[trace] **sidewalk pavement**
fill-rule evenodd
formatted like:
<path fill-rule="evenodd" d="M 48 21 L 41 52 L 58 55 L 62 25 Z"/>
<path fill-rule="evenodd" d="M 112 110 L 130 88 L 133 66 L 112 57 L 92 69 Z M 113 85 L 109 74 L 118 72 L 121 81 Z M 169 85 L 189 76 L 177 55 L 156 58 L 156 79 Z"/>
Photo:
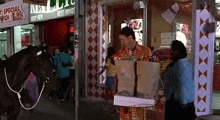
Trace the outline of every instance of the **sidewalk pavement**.
<path fill-rule="evenodd" d="M 54 99 L 50 100 L 47 96 L 43 95 L 38 104 L 34 110 L 28 111 L 21 108 L 21 110 L 17 120 L 75 120 L 75 105 L 73 101 L 72 102 L 68 102 L 61 104 L 59 104 L 57 99 Z M 114 112 L 113 113 L 109 112 L 108 108 L 114 107 L 111 102 L 106 102 L 90 98 L 80 98 L 79 103 L 79 115 L 78 120 L 119 120 L 119 118 L 118 113 Z M 196 118 L 195 120 L 220 120 L 220 110 L 218 111 L 214 110 L 213 115 L 201 116 Z"/>
<path fill-rule="evenodd" d="M 28 111 L 21 108 L 21 110 L 17 120 L 74 120 L 75 118 L 75 107 L 74 102 L 68 102 L 61 104 L 59 104 L 57 99 L 53 99 L 51 100 L 44 96 L 45 97 L 42 97 L 40 101 L 34 110 Z M 90 98 L 80 98 L 79 105 L 79 115 L 78 119 L 81 120 L 119 120 L 118 114 L 116 112 L 112 113 L 111 114 L 108 110 L 108 108 L 112 107 L 111 103 L 107 103 L 103 101 L 94 100 Z"/>

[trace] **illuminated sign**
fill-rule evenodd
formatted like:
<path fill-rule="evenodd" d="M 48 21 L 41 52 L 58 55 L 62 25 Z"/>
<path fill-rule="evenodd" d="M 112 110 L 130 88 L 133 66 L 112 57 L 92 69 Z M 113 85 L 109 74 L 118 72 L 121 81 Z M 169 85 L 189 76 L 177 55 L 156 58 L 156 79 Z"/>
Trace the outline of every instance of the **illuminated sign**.
<path fill-rule="evenodd" d="M 29 5 L 21 2 L 23 1 L 21 0 L 15 0 L 8 2 L 0 5 L 0 29 L 3 28 L 19 25 L 24 24 L 28 24 L 29 22 L 29 15 L 28 17 L 29 11 Z"/>
<path fill-rule="evenodd" d="M 68 26 L 69 32 L 70 34 L 74 34 L 75 33 L 75 29 L 74 24 L 70 24 L 68 25 L 69 27 Z"/>
<path fill-rule="evenodd" d="M 33 22 L 43 21 L 47 20 L 60 18 L 63 17 L 71 16 L 75 14 L 75 0 L 54 0 L 54 5 L 51 4 L 53 4 L 51 0 L 47 0 L 47 6 L 33 5 L 32 3 L 30 6 L 30 21 Z"/>
<path fill-rule="evenodd" d="M 73 34 L 74 34 L 75 30 L 74 26 L 70 26 L 70 33 Z"/>
<path fill-rule="evenodd" d="M 21 10 L 21 5 L 19 6 L 14 6 L 2 9 L 0 9 L 0 23 L 5 23 L 13 21 L 23 20 L 24 18 L 24 13 L 22 9 Z"/>

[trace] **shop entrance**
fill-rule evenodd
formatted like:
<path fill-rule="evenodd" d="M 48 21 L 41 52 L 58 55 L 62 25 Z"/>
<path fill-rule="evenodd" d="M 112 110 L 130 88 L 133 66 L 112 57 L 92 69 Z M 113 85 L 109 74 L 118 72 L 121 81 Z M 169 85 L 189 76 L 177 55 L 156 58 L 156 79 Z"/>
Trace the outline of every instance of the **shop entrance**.
<path fill-rule="evenodd" d="M 54 50 L 60 46 L 67 45 L 72 45 L 74 44 L 70 42 L 71 33 L 70 32 L 70 24 L 74 23 L 73 22 L 72 16 L 71 18 L 67 18 L 61 19 L 51 20 L 43 23 L 43 40 L 49 47 L 49 53 L 52 55 L 54 55 Z"/>
<path fill-rule="evenodd" d="M 103 21 L 103 26 L 106 32 L 102 33 L 103 37 L 104 35 L 105 40 L 104 45 L 102 41 L 98 44 L 100 45 L 99 64 L 100 68 L 106 64 L 103 61 L 103 59 L 105 59 L 107 54 L 107 49 L 108 47 L 112 47 L 117 51 L 122 47 L 121 42 L 119 39 L 119 32 L 120 32 L 122 28 L 127 26 L 133 28 L 133 29 L 135 33 L 136 40 L 139 44 L 143 45 L 143 39 L 142 35 L 143 27 L 143 10 L 145 9 L 134 9 L 133 6 L 134 2 L 122 2 L 118 3 L 116 2 L 112 4 L 108 4 L 104 7 L 101 9 L 108 11 L 105 13 L 104 11 L 102 14 L 103 17 L 106 17 L 106 21 Z M 111 88 L 111 90 L 105 90 L 104 97 L 105 95 L 106 99 L 113 99 L 114 90 L 113 92 Z M 107 74 L 106 70 L 99 78 L 99 83 L 102 85 L 104 85 L 106 81 L 106 72 Z M 115 88 L 113 89 L 117 88 L 117 82 L 115 82 Z M 102 54 L 105 52 L 106 54 Z"/>

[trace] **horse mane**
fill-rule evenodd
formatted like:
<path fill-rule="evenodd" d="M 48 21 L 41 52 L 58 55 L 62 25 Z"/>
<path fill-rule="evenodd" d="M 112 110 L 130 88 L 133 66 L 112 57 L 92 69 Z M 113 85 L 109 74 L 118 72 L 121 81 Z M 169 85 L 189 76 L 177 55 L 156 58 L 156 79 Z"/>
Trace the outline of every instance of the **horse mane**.
<path fill-rule="evenodd" d="M 32 55 L 36 53 L 38 49 L 39 51 L 40 49 L 40 48 L 36 46 L 28 46 L 28 47 L 14 54 L 6 59 L 5 62 L 6 65 L 13 68 L 14 67 L 18 67 L 19 65 L 20 60 L 22 60 L 22 58 L 27 57 L 27 59 Z"/>
<path fill-rule="evenodd" d="M 29 55 L 34 54 L 34 51 L 35 53 L 38 47 L 36 46 L 28 46 L 28 47 L 14 54 L 8 58 L 6 59 L 15 59 L 19 57 L 20 58 L 21 58 L 25 55 Z M 40 49 L 39 48 L 39 50 L 40 50 Z"/>
<path fill-rule="evenodd" d="M 1 66 L 0 64 L 0 87 L 6 85 L 4 79 L 5 79 L 4 70 L 2 69 L 6 68 L 8 79 L 10 79 L 9 81 L 13 82 L 11 84 L 11 86 L 15 89 L 19 89 L 21 88 L 16 88 L 16 86 L 12 86 L 19 84 L 19 82 L 24 82 L 21 80 L 26 79 L 26 78 L 27 70 L 29 66 L 29 63 L 33 62 L 28 60 L 41 49 L 39 47 L 31 46 L 30 46 L 20 51 L 9 57 L 5 60 L 1 61 L 3 62 Z M 15 80 L 15 78 L 19 78 L 19 80 Z M 24 74 L 25 70 L 26 72 Z M 16 81 L 16 84 L 15 83 Z"/>

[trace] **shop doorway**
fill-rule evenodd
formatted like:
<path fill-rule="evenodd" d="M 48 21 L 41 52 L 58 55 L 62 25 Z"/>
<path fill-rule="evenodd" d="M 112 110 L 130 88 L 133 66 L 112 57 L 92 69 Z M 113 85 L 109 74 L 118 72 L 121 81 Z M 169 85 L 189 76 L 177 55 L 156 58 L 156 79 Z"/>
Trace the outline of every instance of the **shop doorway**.
<path fill-rule="evenodd" d="M 105 18 L 105 20 L 104 21 L 100 21 L 102 25 L 102 27 L 99 31 L 100 37 L 101 37 L 99 45 L 99 64 L 100 68 L 99 71 L 101 71 L 102 66 L 105 66 L 105 62 L 103 62 L 107 55 L 107 49 L 108 47 L 112 47 L 117 51 L 122 47 L 123 47 L 120 40 L 119 39 L 119 33 L 123 27 L 127 26 L 133 28 L 133 29 L 135 33 L 136 40 L 139 44 L 143 45 L 143 39 L 142 35 L 143 27 L 143 13 L 144 9 L 134 9 L 133 6 L 134 2 L 116 2 L 112 4 L 107 4 L 101 7 L 102 11 L 100 11 L 101 13 L 100 18 Z M 105 86 L 107 72 L 106 71 L 102 73 L 99 78 L 99 82 L 100 86 L 104 85 Z M 105 90 L 104 96 L 108 99 L 112 100 L 114 95 L 114 91 L 110 90 Z M 114 89 L 118 88 L 117 87 L 117 82 L 114 83 L 116 83 Z"/>
<path fill-rule="evenodd" d="M 67 45 L 71 45 L 68 47 L 73 47 L 73 43 L 70 40 L 70 38 L 72 34 L 70 32 L 70 24 L 74 23 L 73 22 L 73 20 L 70 16 L 69 18 L 58 19 L 47 21 L 43 23 L 43 40 L 49 47 L 49 53 L 52 55 L 54 55 L 54 50 L 60 46 Z"/>

